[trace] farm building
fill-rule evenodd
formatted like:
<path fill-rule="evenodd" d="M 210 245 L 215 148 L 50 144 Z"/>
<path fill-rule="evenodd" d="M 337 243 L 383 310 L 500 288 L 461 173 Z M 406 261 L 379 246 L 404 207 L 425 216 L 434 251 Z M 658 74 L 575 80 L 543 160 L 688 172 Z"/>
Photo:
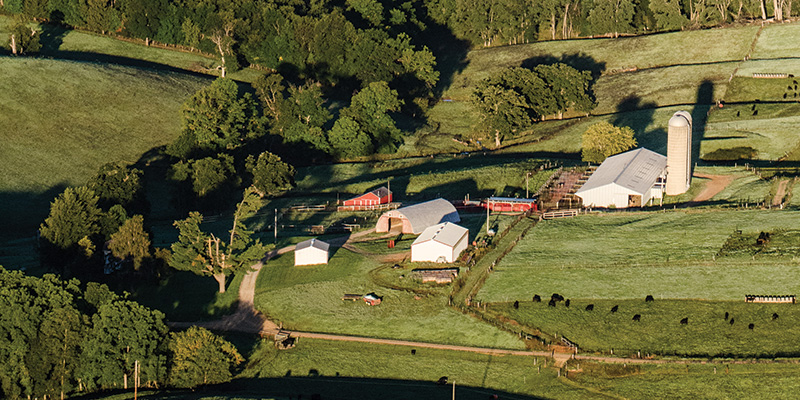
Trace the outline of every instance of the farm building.
<path fill-rule="evenodd" d="M 468 229 L 450 222 L 446 222 L 428 228 L 411 244 L 411 262 L 421 262 L 425 261 L 434 262 L 444 262 L 451 263 L 455 261 L 463 250 L 468 246 Z"/>
<path fill-rule="evenodd" d="M 295 266 L 307 265 L 324 264 L 328 264 L 329 250 L 330 245 L 328 243 L 315 239 L 310 239 L 297 244 L 295 248 Z"/>
<path fill-rule="evenodd" d="M 376 232 L 388 232 L 393 229 L 400 228 L 402 233 L 416 234 L 420 234 L 428 227 L 445 222 L 460 222 L 460 218 L 456 209 L 449 201 L 440 198 L 433 200 L 385 212 L 379 219 L 376 226 Z"/>
<path fill-rule="evenodd" d="M 438 284 L 449 283 L 453 281 L 457 277 L 459 270 L 458 268 L 446 268 L 444 269 L 416 269 L 412 270 L 412 274 L 418 279 L 421 279 L 422 283 L 430 282 L 434 282 Z"/>
<path fill-rule="evenodd" d="M 392 203 L 392 193 L 387 187 L 381 187 L 380 188 L 344 201 L 343 206 L 370 206 L 384 204 Z"/>
<path fill-rule="evenodd" d="M 626 207 L 641 207 L 651 200 L 658 200 L 663 198 L 666 175 L 667 157 L 644 148 L 640 148 L 609 157 L 604 161 L 575 194 L 582 199 L 584 206 L 625 208 Z"/>
<path fill-rule="evenodd" d="M 501 212 L 526 212 L 530 210 L 537 211 L 537 200 L 535 199 L 507 198 L 509 197 L 490 197 L 484 202 L 482 204 L 484 208 L 488 208 L 492 211 Z"/>

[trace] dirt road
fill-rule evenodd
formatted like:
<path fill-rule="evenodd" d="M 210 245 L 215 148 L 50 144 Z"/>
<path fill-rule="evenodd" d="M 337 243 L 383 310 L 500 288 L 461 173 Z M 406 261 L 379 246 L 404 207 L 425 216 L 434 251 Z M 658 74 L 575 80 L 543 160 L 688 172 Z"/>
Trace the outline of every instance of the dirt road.
<path fill-rule="evenodd" d="M 772 201 L 772 205 L 778 207 L 782 205 L 784 198 L 786 194 L 786 190 L 789 182 L 788 178 L 787 180 L 781 180 L 779 184 L 777 189 L 776 194 Z"/>
<path fill-rule="evenodd" d="M 692 201 L 696 203 L 710 200 L 712 198 L 726 187 L 733 181 L 734 177 L 729 175 L 711 175 L 699 173 L 696 173 L 692 176 L 700 178 L 711 179 L 706 184 L 704 188 Z"/>

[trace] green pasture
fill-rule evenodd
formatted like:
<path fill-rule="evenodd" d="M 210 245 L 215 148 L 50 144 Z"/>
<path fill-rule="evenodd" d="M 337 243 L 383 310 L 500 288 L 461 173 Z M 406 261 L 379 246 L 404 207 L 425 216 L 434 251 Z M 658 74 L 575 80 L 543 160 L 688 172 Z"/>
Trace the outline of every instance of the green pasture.
<path fill-rule="evenodd" d="M 639 298 L 651 294 L 659 298 L 690 298 L 714 300 L 740 300 L 744 294 L 755 293 L 776 294 L 797 292 L 800 287 L 800 269 L 797 261 L 791 257 L 759 256 L 743 258 L 717 258 L 717 254 L 730 235 L 737 229 L 747 233 L 793 228 L 800 222 L 800 213 L 790 211 L 733 210 L 708 211 L 638 212 L 578 216 L 574 218 L 540 222 L 498 265 L 478 295 L 483 301 L 502 301 L 525 300 L 537 293 L 546 294 L 556 292 L 568 297 L 583 298 L 618 299 Z"/>
<path fill-rule="evenodd" d="M 582 362 L 578 363 L 583 373 L 570 374 L 570 380 L 581 387 L 596 389 L 598 394 L 603 394 L 610 398 L 644 399 L 653 398 L 686 399 L 742 399 L 746 398 L 795 399 L 800 388 L 800 369 L 795 362 L 773 364 L 751 363 L 742 364 L 724 363 L 681 365 L 667 365 L 621 366 Z"/>
<path fill-rule="evenodd" d="M 305 399 L 319 381 L 342 382 L 341 392 L 336 393 L 333 397 L 398 399 L 419 398 L 449 398 L 453 386 L 438 387 L 434 383 L 443 376 L 456 383 L 456 398 L 484 399 L 496 393 L 503 399 L 529 399 L 533 396 L 544 398 L 595 398 L 594 394 L 564 383 L 556 377 L 557 371 L 551 368 L 536 368 L 543 365 L 544 358 L 517 356 L 493 356 L 471 353 L 419 348 L 412 355 L 410 347 L 300 339 L 296 348 L 283 351 L 276 350 L 266 340 L 257 348 L 240 378 L 283 378 L 284 390 L 297 392 L 281 393 L 287 395 L 302 394 Z"/>
<path fill-rule="evenodd" d="M 294 256 L 291 252 L 269 261 L 261 271 L 258 278 L 255 300 L 256 307 L 270 318 L 281 323 L 289 329 L 442 343 L 505 348 L 522 348 L 523 344 L 516 337 L 473 319 L 447 307 L 447 298 L 443 296 L 429 296 L 416 299 L 413 293 L 387 289 L 369 280 L 368 272 L 380 266 L 378 262 L 338 247 L 327 265 L 294 267 Z M 362 301 L 353 302 L 340 300 L 344 293 L 364 294 L 373 292 L 384 298 L 381 305 L 370 307 Z"/>
<path fill-rule="evenodd" d="M 523 325 L 540 329 L 545 332 L 566 337 L 578 345 L 583 352 L 608 354 L 613 349 L 615 355 L 636 355 L 636 352 L 697 357 L 762 357 L 771 358 L 783 355 L 800 355 L 800 341 L 787 339 L 800 335 L 800 308 L 793 304 L 767 304 L 745 303 L 743 294 L 737 301 L 666 300 L 645 302 L 644 297 L 626 300 L 572 299 L 569 308 L 560 301 L 555 308 L 547 305 L 551 293 L 539 293 L 544 301 L 535 303 L 529 297 L 521 302 L 516 310 L 511 303 L 493 303 L 488 306 L 488 312 L 493 315 L 507 317 Z M 642 317 L 639 322 L 631 320 L 636 313 Z M 688 318 L 688 325 L 679 324 L 683 318 Z M 591 312 L 585 309 L 590 303 L 595 307 Z M 618 311 L 613 313 L 609 310 L 618 305 Z M 727 311 L 730 318 L 724 319 Z M 773 314 L 779 317 L 773 321 Z M 748 329 L 752 322 L 754 329 Z"/>

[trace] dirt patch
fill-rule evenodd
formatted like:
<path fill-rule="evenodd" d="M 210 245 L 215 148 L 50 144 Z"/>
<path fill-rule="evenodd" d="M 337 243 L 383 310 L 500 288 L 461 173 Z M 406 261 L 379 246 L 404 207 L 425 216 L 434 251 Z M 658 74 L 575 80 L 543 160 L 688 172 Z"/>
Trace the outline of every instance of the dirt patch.
<path fill-rule="evenodd" d="M 772 201 L 772 206 L 781 206 L 781 205 L 786 194 L 786 190 L 789 182 L 789 180 L 781 180 L 778 186 L 776 194 Z"/>
<path fill-rule="evenodd" d="M 709 179 L 704 188 L 692 201 L 695 202 L 699 202 L 708 201 L 730 184 L 734 180 L 734 176 L 728 175 L 710 175 L 697 173 L 693 175 L 695 177 Z"/>

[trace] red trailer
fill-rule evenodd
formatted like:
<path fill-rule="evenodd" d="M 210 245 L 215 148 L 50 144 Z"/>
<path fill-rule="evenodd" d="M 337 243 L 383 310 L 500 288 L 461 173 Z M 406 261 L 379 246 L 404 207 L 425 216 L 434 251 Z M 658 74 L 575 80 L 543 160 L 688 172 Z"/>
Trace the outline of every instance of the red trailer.
<path fill-rule="evenodd" d="M 496 212 L 526 212 L 530 210 L 536 211 L 538 210 L 537 199 L 507 198 L 509 197 L 490 197 L 482 202 L 483 207 Z"/>

